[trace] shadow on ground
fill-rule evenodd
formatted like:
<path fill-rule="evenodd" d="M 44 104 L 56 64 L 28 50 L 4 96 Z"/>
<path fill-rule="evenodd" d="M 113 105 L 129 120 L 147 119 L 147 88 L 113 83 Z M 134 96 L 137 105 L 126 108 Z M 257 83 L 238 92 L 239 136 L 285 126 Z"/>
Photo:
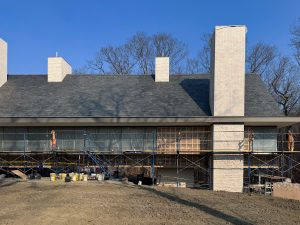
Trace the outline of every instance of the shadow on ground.
<path fill-rule="evenodd" d="M 0 179 L 0 187 L 12 186 L 13 185 L 19 182 L 18 180 L 6 180 L 5 178 L 1 178 L 3 179 Z"/>
<path fill-rule="evenodd" d="M 186 200 L 174 195 L 168 193 L 162 192 L 154 188 L 142 186 L 138 187 L 142 189 L 148 191 L 173 202 L 190 207 L 193 207 L 204 212 L 213 216 L 224 220 L 232 224 L 239 225 L 243 224 L 244 225 L 251 225 L 253 224 L 242 219 L 226 214 L 218 210 L 212 208 L 205 205 Z"/>

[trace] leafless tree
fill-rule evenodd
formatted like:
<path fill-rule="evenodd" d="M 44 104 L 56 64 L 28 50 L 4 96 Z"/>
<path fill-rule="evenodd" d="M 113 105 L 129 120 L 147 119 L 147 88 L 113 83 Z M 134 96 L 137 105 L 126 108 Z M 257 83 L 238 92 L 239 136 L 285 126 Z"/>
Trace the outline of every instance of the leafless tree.
<path fill-rule="evenodd" d="M 181 63 L 183 63 L 187 55 L 187 48 L 185 44 L 177 39 L 173 37 L 169 34 L 161 33 L 159 33 L 152 36 L 152 40 L 154 51 L 154 55 L 158 57 L 162 56 L 169 57 L 170 57 L 170 64 L 171 72 L 173 73 L 177 73 L 181 71 L 182 69 Z"/>
<path fill-rule="evenodd" d="M 260 42 L 253 46 L 247 51 L 246 62 L 247 72 L 250 73 L 259 74 L 268 87 L 274 98 L 282 110 L 285 115 L 289 115 L 295 112 L 298 106 L 300 98 L 299 77 L 297 74 L 299 72 L 296 67 L 288 57 L 284 57 L 279 54 L 275 46 L 268 45 Z"/>
<path fill-rule="evenodd" d="M 203 73 L 210 73 L 211 71 L 210 65 L 211 55 L 212 38 L 212 34 L 210 33 L 202 35 L 201 38 L 201 47 L 195 58 L 188 58 L 186 64 L 186 71 L 188 74 Z"/>
<path fill-rule="evenodd" d="M 300 18 L 299 16 L 298 22 L 292 27 L 291 32 L 292 36 L 291 41 L 291 45 L 295 52 L 295 54 L 294 52 L 295 58 L 299 66 L 300 66 Z"/>
<path fill-rule="evenodd" d="M 104 58 L 101 51 L 99 51 L 99 53 L 98 51 L 93 59 L 88 61 L 87 64 L 87 69 L 91 71 L 92 71 L 92 73 L 100 74 L 104 74 L 105 73 L 104 66 Z"/>
<path fill-rule="evenodd" d="M 110 70 L 109 73 L 113 74 L 114 75 L 126 75 L 131 74 L 135 65 L 135 61 L 132 58 L 132 54 L 131 54 L 129 45 L 125 44 L 117 47 L 110 46 L 102 48 L 99 53 L 103 59 L 103 61 L 107 63 Z"/>
<path fill-rule="evenodd" d="M 147 75 L 149 74 L 153 74 L 154 72 L 154 51 L 153 46 L 151 41 L 151 37 L 148 36 L 143 33 L 136 33 L 129 41 L 129 46 L 133 57 L 137 63 L 138 66 L 137 71 L 138 73 Z"/>
<path fill-rule="evenodd" d="M 285 115 L 289 115 L 297 110 L 297 106 L 300 100 L 299 72 L 295 65 L 293 65 L 290 59 L 286 57 L 279 56 L 275 63 L 272 66 L 271 73 L 269 79 L 269 87 L 276 101 L 281 107 Z"/>
<path fill-rule="evenodd" d="M 111 46 L 101 48 L 100 50 L 92 60 L 88 61 L 87 65 L 88 69 L 96 73 L 101 74 L 107 73 L 115 75 L 124 75 L 132 73 L 135 74 L 154 74 L 154 62 L 155 56 L 163 56 L 170 57 L 170 65 L 171 73 L 177 73 L 182 71 L 182 66 L 187 54 L 187 49 L 185 44 L 168 34 L 159 33 L 152 36 L 148 36 L 143 33 L 137 33 L 123 45 L 117 47 Z"/>
<path fill-rule="evenodd" d="M 275 58 L 277 54 L 277 49 L 273 46 L 272 46 L 259 42 L 250 48 L 247 52 L 246 62 L 247 68 L 247 72 L 260 75 L 264 80 L 265 78 L 265 74 L 268 69 Z"/>
<path fill-rule="evenodd" d="M 194 57 L 196 58 L 187 58 L 185 72 L 188 74 L 198 74 L 203 72 L 202 67 L 201 68 L 199 57 Z"/>
<path fill-rule="evenodd" d="M 200 64 L 202 68 L 202 71 L 206 73 L 210 73 L 211 71 L 211 67 L 210 69 L 211 64 L 210 62 L 211 58 L 211 54 L 212 38 L 212 34 L 210 33 L 208 34 L 204 34 L 201 38 L 202 42 L 202 46 L 198 55 L 199 57 Z"/>
<path fill-rule="evenodd" d="M 80 75 L 89 74 L 89 70 L 86 66 L 82 66 L 84 67 L 81 67 L 73 69 L 72 74 L 75 75 Z"/>

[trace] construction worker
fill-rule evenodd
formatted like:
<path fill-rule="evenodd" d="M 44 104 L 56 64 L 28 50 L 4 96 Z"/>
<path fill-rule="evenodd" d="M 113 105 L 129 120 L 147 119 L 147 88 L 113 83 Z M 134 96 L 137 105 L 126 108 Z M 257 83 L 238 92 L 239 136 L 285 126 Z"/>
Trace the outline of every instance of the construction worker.
<path fill-rule="evenodd" d="M 287 138 L 288 140 L 288 151 L 292 151 L 290 152 L 294 151 L 294 142 L 295 136 L 292 132 L 291 130 L 288 130 Z"/>
<path fill-rule="evenodd" d="M 254 135 L 252 130 L 250 128 L 248 131 L 248 146 L 249 150 L 253 151 L 253 147 Z"/>
<path fill-rule="evenodd" d="M 52 151 L 54 151 L 56 148 L 57 142 L 56 138 L 56 134 L 55 130 L 53 130 L 51 131 L 50 146 Z"/>

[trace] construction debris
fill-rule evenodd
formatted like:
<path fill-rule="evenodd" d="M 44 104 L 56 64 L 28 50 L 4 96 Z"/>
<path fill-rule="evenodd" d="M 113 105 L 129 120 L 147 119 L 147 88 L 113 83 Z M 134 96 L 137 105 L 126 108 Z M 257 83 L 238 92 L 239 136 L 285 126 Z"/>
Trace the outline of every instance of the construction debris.
<path fill-rule="evenodd" d="M 279 182 L 277 183 L 273 183 L 273 190 L 272 194 L 274 197 L 278 197 L 290 199 L 299 200 L 300 202 L 300 184 L 295 183 Z"/>
<path fill-rule="evenodd" d="M 12 170 L 11 172 L 17 176 L 24 180 L 27 180 L 27 175 L 22 172 L 18 170 Z"/>

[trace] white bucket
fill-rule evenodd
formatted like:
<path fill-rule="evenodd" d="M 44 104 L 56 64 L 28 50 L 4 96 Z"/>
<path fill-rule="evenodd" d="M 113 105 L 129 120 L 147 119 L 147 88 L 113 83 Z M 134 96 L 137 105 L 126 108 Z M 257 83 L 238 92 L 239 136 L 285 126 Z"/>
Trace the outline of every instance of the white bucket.
<path fill-rule="evenodd" d="M 83 181 L 87 182 L 88 180 L 88 175 L 84 174 L 83 177 Z"/>
<path fill-rule="evenodd" d="M 97 177 L 98 181 L 103 181 L 104 179 L 104 174 L 97 174 Z"/>

